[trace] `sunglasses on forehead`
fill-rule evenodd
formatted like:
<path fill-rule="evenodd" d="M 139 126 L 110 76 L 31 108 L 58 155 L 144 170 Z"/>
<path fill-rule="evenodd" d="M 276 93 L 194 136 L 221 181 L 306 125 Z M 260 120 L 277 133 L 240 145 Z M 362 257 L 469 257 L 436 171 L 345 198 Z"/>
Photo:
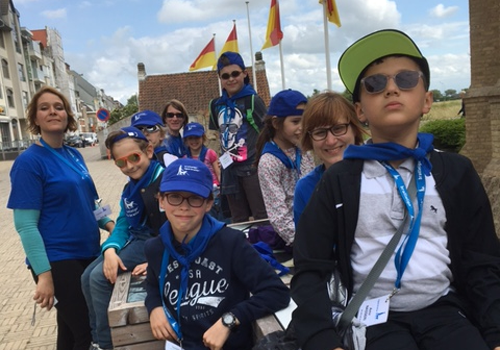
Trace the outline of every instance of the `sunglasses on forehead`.
<path fill-rule="evenodd" d="M 241 71 L 234 71 L 230 73 L 224 73 L 220 76 L 222 80 L 227 80 L 231 78 L 236 78 L 240 76 L 243 72 Z"/>
<path fill-rule="evenodd" d="M 153 133 L 159 131 L 160 129 L 158 125 L 153 125 L 155 126 L 143 126 L 137 127 L 141 132 L 146 133 Z"/>
<path fill-rule="evenodd" d="M 169 118 L 173 118 L 175 117 L 179 119 L 183 119 L 184 117 L 185 116 L 181 113 L 174 113 L 168 112 L 167 114 L 166 112 L 166 117 Z"/>
<path fill-rule="evenodd" d="M 138 153 L 133 153 L 126 156 L 119 158 L 115 159 L 115 165 L 119 167 L 120 168 L 124 168 L 127 164 L 129 162 L 132 164 L 136 164 L 140 162 L 141 158 L 141 155 Z"/>
<path fill-rule="evenodd" d="M 365 77 L 366 78 L 361 79 L 361 83 L 364 87 L 366 92 L 369 94 L 375 94 L 383 92 L 386 89 L 389 79 L 393 79 L 395 83 L 400 90 L 410 90 L 416 87 L 419 81 L 419 77 L 423 77 L 423 73 L 419 71 L 402 71 L 394 75 L 377 74 Z"/>

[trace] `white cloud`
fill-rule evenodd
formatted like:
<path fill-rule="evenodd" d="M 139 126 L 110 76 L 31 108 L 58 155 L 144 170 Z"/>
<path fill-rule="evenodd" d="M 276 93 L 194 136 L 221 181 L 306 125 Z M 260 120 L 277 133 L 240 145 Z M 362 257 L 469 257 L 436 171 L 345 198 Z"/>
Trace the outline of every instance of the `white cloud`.
<path fill-rule="evenodd" d="M 449 17 L 453 15 L 459 10 L 458 6 L 454 6 L 446 7 L 442 4 L 438 4 L 438 5 L 430 10 L 430 14 L 434 17 L 441 18 Z"/>
<path fill-rule="evenodd" d="M 92 6 L 92 3 L 89 1 L 83 1 L 77 6 L 81 9 L 83 9 L 88 8 Z"/>
<path fill-rule="evenodd" d="M 67 12 L 65 8 L 60 8 L 62 9 L 52 10 L 46 10 L 41 12 L 41 15 L 46 18 L 49 19 L 53 19 L 66 18 Z"/>

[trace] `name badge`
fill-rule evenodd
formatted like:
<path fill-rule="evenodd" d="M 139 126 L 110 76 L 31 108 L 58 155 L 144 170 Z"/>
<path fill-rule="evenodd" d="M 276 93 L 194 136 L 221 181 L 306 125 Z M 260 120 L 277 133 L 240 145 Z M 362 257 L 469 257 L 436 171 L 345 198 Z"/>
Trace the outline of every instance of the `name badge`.
<path fill-rule="evenodd" d="M 180 346 L 172 342 L 168 341 L 166 341 L 165 348 L 165 350 L 184 350 Z"/>
<path fill-rule="evenodd" d="M 111 209 L 109 204 L 102 207 L 99 207 L 93 211 L 94 215 L 96 221 L 98 221 L 105 217 L 110 215 L 111 213 Z"/>
<path fill-rule="evenodd" d="M 230 152 L 226 152 L 219 158 L 222 168 L 225 169 L 230 166 L 233 162 L 233 160 L 229 153 Z"/>
<path fill-rule="evenodd" d="M 370 326 L 387 322 L 389 311 L 390 295 L 386 295 L 381 297 L 368 300 L 365 300 L 358 311 L 358 321 L 366 325 L 366 326 Z"/>

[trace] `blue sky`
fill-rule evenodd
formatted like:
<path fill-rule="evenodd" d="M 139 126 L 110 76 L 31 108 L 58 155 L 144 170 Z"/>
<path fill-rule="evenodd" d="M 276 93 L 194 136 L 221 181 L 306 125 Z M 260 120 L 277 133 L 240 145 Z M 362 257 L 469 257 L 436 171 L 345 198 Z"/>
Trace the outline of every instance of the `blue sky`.
<path fill-rule="evenodd" d="M 246 0 L 14 0 L 14 5 L 19 12 L 21 25 L 30 29 L 40 29 L 46 26 L 57 29 L 62 37 L 66 63 L 97 87 L 104 89 L 106 93 L 123 102 L 137 91 L 137 62 L 144 62 L 148 75 L 187 72 L 190 65 L 215 33 L 217 49 L 222 47 L 232 27 L 232 19 L 236 20 L 240 52 L 249 66 L 251 60 Z M 336 0 L 343 27 L 328 24 L 332 73 L 332 89 L 338 91 L 344 91 L 336 69 L 339 55 L 355 40 L 375 30 L 386 28 L 395 28 L 407 32 L 415 41 L 429 61 L 431 68 L 431 89 L 460 89 L 470 86 L 470 57 L 468 0 L 395 0 Z M 317 0 L 280 0 L 281 24 L 285 36 L 282 42 L 286 87 L 299 90 L 309 96 L 315 89 L 322 90 L 327 88 L 326 77 L 322 9 Z M 249 0 L 249 9 L 253 51 L 258 51 L 263 46 L 271 0 Z M 272 95 L 282 89 L 278 46 L 262 51 Z"/>

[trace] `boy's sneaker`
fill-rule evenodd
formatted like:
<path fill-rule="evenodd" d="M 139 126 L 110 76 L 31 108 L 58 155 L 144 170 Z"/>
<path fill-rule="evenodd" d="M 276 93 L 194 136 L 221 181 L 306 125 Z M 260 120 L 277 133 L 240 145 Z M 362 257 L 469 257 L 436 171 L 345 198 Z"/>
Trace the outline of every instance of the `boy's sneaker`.
<path fill-rule="evenodd" d="M 89 350 L 113 350 L 112 348 L 106 349 L 100 348 L 97 343 L 94 343 L 92 342 L 90 347 Z"/>

